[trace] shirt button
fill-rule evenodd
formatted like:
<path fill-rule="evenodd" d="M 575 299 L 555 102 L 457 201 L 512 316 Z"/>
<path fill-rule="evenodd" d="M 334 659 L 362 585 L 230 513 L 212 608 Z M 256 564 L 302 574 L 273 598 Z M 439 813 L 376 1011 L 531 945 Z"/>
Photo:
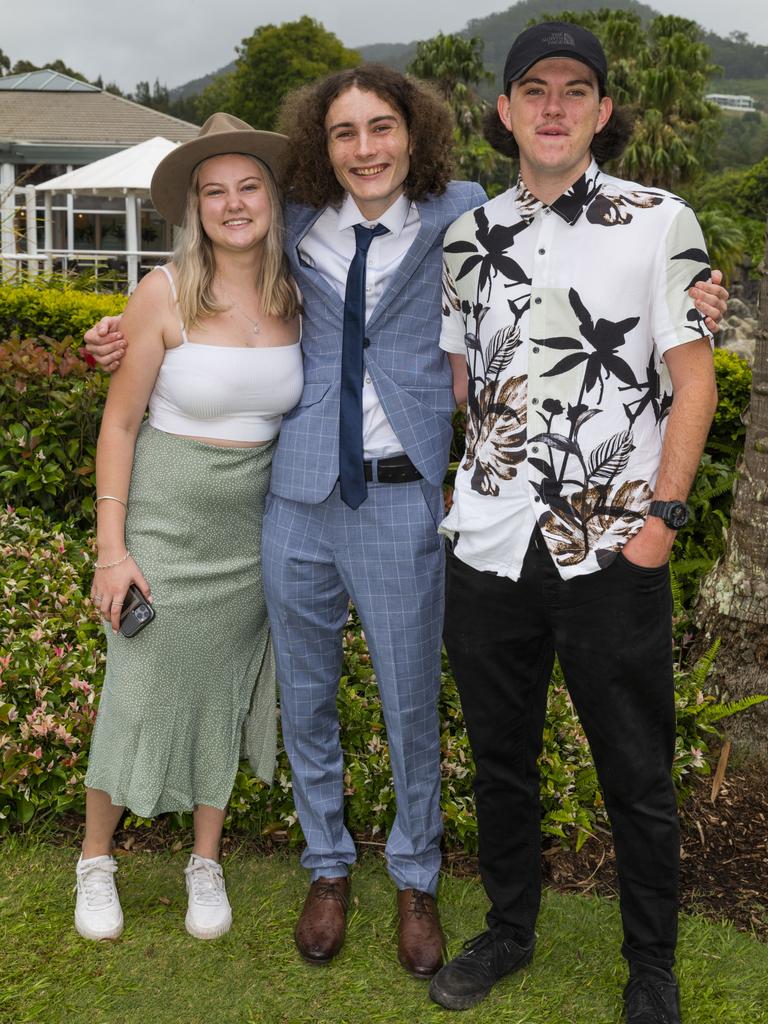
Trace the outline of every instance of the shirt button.
<path fill-rule="evenodd" d="M 548 216 L 551 212 L 551 209 L 547 207 L 544 210 L 544 214 Z"/>
<path fill-rule="evenodd" d="M 545 253 L 545 249 L 543 248 L 538 249 L 538 255 L 544 255 Z"/>
<path fill-rule="evenodd" d="M 537 496 L 534 497 L 534 501 L 538 503 L 541 502 L 541 497 L 537 495 Z"/>
<path fill-rule="evenodd" d="M 365 377 L 365 383 L 367 384 L 371 384 L 371 378 L 369 377 Z"/>
<path fill-rule="evenodd" d="M 366 288 L 366 293 L 370 294 L 373 290 L 373 287 L 369 285 Z"/>
<path fill-rule="evenodd" d="M 531 447 L 531 452 L 534 453 L 538 453 L 539 449 L 538 446 L 535 445 Z"/>
<path fill-rule="evenodd" d="M 542 300 L 540 297 L 537 297 L 534 301 L 536 305 L 541 304 Z"/>
<path fill-rule="evenodd" d="M 537 398 L 533 398 L 532 400 L 532 404 L 534 405 L 538 405 L 539 404 L 539 400 Z"/>
<path fill-rule="evenodd" d="M 532 350 L 534 354 L 535 353 L 539 353 L 540 352 L 540 348 L 538 346 L 534 346 Z"/>

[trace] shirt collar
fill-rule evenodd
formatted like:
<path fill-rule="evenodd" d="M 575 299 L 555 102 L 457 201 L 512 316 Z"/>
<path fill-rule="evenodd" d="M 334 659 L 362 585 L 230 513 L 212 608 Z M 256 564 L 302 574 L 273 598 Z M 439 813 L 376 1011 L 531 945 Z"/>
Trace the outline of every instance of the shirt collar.
<path fill-rule="evenodd" d="M 594 158 L 584 173 L 571 187 L 548 206 L 552 210 L 570 225 L 575 224 L 584 209 L 592 200 L 599 189 L 601 174 Z M 514 201 L 522 217 L 529 220 L 538 212 L 546 206 L 526 186 L 521 176 L 519 175 L 514 194 Z"/>
<path fill-rule="evenodd" d="M 367 220 L 360 211 L 351 195 L 347 193 L 339 210 L 338 221 L 338 230 L 343 231 L 352 227 L 357 224 L 364 224 L 369 225 L 376 223 L 384 225 L 394 237 L 399 237 L 405 225 L 412 202 L 403 194 L 374 222 Z"/>

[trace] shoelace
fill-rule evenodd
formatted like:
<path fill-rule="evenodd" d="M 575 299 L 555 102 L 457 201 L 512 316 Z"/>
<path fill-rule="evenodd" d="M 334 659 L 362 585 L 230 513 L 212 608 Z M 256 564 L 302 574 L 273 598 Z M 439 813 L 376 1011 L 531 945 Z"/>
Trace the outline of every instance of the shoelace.
<path fill-rule="evenodd" d="M 431 899 L 428 893 L 414 889 L 412 892 L 410 905 L 408 909 L 417 919 L 423 916 L 432 916 L 433 912 L 430 905 L 427 901 Z"/>
<path fill-rule="evenodd" d="M 223 873 L 220 865 L 198 858 L 194 858 L 189 866 L 185 868 L 185 874 L 190 882 L 193 900 L 200 905 L 211 906 L 218 905 L 222 900 L 224 886 Z"/>
<path fill-rule="evenodd" d="M 490 931 L 485 931 L 466 941 L 463 945 L 464 952 L 461 956 L 466 956 L 479 953 L 485 948 L 492 944 L 492 937 Z M 492 955 L 492 950 L 488 952 Z"/>
<path fill-rule="evenodd" d="M 661 991 L 660 983 L 648 977 L 641 976 L 629 981 L 625 991 L 625 998 L 628 1002 L 631 997 L 633 1003 L 632 1008 L 633 1013 L 652 1012 L 655 1024 L 669 1024 L 668 1006 Z"/>
<path fill-rule="evenodd" d="M 332 881 L 318 883 L 314 891 L 314 896 L 319 899 L 332 900 L 336 900 L 346 907 L 346 899 L 342 892 L 339 882 Z"/>
<path fill-rule="evenodd" d="M 113 903 L 115 896 L 114 882 L 112 877 L 117 871 L 117 865 L 114 861 L 105 859 L 99 863 L 87 864 L 77 869 L 77 876 L 78 884 L 80 885 L 88 907 L 92 910 L 104 909 Z"/>

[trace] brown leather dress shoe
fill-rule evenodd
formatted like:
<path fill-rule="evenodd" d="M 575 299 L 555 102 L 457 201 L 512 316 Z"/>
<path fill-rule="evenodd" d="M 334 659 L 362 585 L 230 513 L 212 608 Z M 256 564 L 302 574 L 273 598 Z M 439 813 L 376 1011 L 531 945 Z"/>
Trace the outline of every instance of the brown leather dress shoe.
<path fill-rule="evenodd" d="M 311 884 L 301 914 L 294 931 L 294 938 L 300 954 L 309 964 L 326 964 L 340 951 L 345 936 L 350 884 L 347 877 L 328 878 L 321 877 Z"/>
<path fill-rule="evenodd" d="M 443 962 L 445 943 L 436 903 L 433 897 L 427 893 L 413 888 L 398 891 L 399 936 L 398 958 L 402 966 L 415 978 L 428 979 L 439 970 Z"/>

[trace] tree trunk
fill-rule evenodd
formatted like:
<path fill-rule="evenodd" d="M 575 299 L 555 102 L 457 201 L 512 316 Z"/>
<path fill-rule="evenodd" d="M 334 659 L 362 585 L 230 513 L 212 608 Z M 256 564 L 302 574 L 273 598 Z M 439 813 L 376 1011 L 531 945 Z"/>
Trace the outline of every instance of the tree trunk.
<path fill-rule="evenodd" d="M 768 233 L 766 255 L 761 268 L 758 328 L 754 361 L 752 389 L 743 459 L 739 467 L 725 556 L 704 580 L 696 612 L 700 633 L 695 653 L 699 654 L 717 637 L 721 643 L 711 679 L 724 699 L 736 699 L 755 694 L 768 694 Z M 728 732 L 741 756 L 768 760 L 768 706 L 767 702 L 726 720 Z"/>

